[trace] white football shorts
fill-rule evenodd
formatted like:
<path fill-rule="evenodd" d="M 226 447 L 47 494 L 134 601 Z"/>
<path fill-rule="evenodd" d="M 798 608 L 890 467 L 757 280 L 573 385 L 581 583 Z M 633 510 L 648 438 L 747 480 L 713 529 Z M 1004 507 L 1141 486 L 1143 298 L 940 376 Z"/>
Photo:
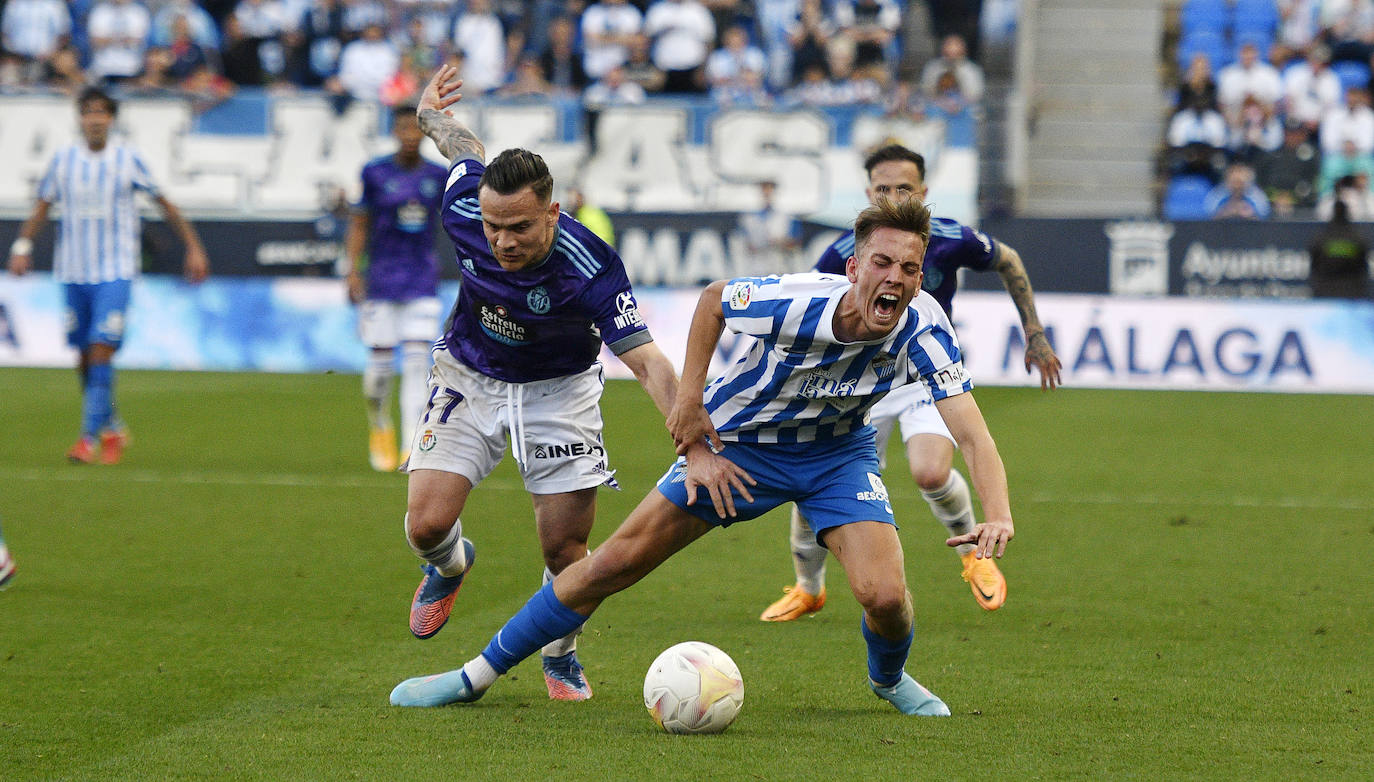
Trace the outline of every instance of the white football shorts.
<path fill-rule="evenodd" d="M 362 343 L 370 348 L 393 348 L 403 341 L 414 341 L 433 342 L 439 335 L 441 327 L 442 306 L 438 297 L 421 297 L 404 302 L 375 299 L 364 300 L 359 307 L 359 332 Z"/>
<path fill-rule="evenodd" d="M 430 374 L 430 394 L 426 409 L 416 428 L 407 470 L 432 469 L 463 475 L 476 485 L 493 471 L 503 458 L 509 438 L 512 454 L 516 457 L 526 490 L 533 494 L 565 493 L 604 484 L 617 488 L 602 440 L 602 418 L 598 404 L 604 387 L 604 375 L 599 362 L 581 373 L 542 381 L 511 383 L 488 377 L 460 363 L 442 346 L 433 351 L 435 362 Z"/>
<path fill-rule="evenodd" d="M 899 425 L 903 442 L 918 434 L 934 434 L 948 439 L 957 446 L 955 439 L 937 410 L 927 387 L 919 382 L 899 387 L 877 402 L 869 412 L 870 422 L 877 430 L 876 445 L 880 460 L 884 463 L 887 444 L 895 425 Z"/>

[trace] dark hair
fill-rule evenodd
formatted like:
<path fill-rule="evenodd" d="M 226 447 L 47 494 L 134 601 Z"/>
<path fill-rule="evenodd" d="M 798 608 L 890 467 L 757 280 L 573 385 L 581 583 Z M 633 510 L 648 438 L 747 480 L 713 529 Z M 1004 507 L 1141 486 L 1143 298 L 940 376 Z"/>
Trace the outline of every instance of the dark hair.
<path fill-rule="evenodd" d="M 881 228 L 889 228 L 917 234 L 925 245 L 929 242 L 931 217 L 929 208 L 916 198 L 910 198 L 900 202 L 880 197 L 876 202 L 862 211 L 856 219 L 854 227 L 856 254 L 859 248 L 863 247 L 875 231 Z"/>
<path fill-rule="evenodd" d="M 117 115 L 118 106 L 116 101 L 107 93 L 97 87 L 91 86 L 82 90 L 79 94 L 76 102 L 79 111 L 83 110 L 89 102 L 100 102 L 104 103 L 107 110 L 111 115 Z"/>
<path fill-rule="evenodd" d="M 541 156 L 528 150 L 517 148 L 513 148 L 502 152 L 488 164 L 479 182 L 479 189 L 486 187 L 502 195 L 513 195 L 528 185 L 542 202 L 550 202 L 553 186 L 553 180 L 547 166 Z"/>
<path fill-rule="evenodd" d="M 899 144 L 892 143 L 880 147 L 871 152 L 867 157 L 864 164 L 866 172 L 871 176 L 873 169 L 878 165 L 885 162 L 900 161 L 907 161 L 915 164 L 923 182 L 926 174 L 926 168 L 923 156 Z"/>
<path fill-rule="evenodd" d="M 391 119 L 393 123 L 397 120 L 407 116 L 412 117 L 417 117 L 417 106 L 410 104 L 399 104 L 391 110 Z"/>

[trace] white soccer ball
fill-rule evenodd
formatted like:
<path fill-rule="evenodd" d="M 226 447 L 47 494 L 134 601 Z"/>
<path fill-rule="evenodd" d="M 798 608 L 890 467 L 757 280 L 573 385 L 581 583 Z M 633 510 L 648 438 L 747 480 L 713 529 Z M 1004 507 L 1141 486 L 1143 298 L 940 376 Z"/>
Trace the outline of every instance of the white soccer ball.
<path fill-rule="evenodd" d="M 672 646 L 660 654 L 652 663 L 645 678 L 644 689 L 644 703 L 653 718 L 669 734 L 709 734 L 722 732 L 733 722 L 743 702 L 744 688 L 738 667 L 726 653 L 711 644 L 695 641 L 688 641 Z"/>

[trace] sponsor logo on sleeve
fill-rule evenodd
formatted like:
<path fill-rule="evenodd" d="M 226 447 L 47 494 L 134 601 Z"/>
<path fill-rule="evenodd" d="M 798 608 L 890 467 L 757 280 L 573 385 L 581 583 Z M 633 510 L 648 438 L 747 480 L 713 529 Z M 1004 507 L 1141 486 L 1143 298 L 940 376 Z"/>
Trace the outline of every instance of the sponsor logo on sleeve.
<path fill-rule="evenodd" d="M 752 283 L 748 282 L 743 282 L 732 285 L 729 298 L 729 306 L 735 310 L 742 310 L 747 309 L 751 301 L 754 287 Z"/>
<path fill-rule="evenodd" d="M 631 291 L 623 291 L 617 295 L 616 306 L 619 313 L 614 320 L 614 328 L 619 329 L 644 326 L 644 322 Z"/>

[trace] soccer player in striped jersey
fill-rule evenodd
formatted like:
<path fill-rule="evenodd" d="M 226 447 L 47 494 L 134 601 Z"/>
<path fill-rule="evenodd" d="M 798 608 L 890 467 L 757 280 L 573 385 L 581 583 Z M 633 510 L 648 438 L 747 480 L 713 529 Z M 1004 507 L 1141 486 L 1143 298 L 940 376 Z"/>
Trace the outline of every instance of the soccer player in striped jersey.
<path fill-rule="evenodd" d="M 188 281 L 201 282 L 210 272 L 207 257 L 196 231 L 156 186 L 143 159 L 133 148 L 109 138 L 117 113 L 117 102 L 97 88 L 87 88 L 77 97 L 81 141 L 58 150 L 39 185 L 37 203 L 10 250 L 9 270 L 19 276 L 31 269 L 33 240 L 46 223 L 50 208 L 56 204 L 61 214 L 53 264 L 54 276 L 65 288 L 69 342 L 79 353 L 78 367 L 83 387 L 82 435 L 66 454 L 73 463 L 118 463 L 128 442 L 128 432 L 117 414 L 114 399 L 114 372 L 111 362 L 123 339 L 132 285 L 141 265 L 138 193 L 145 193 L 156 203 L 185 246 L 184 273 Z"/>
<path fill-rule="evenodd" d="M 421 133 L 413 106 L 398 106 L 392 113 L 392 132 L 398 143 L 397 153 L 372 160 L 362 170 L 362 193 L 354 209 L 345 243 L 349 300 L 359 305 L 359 333 L 370 353 L 362 376 L 370 428 L 369 457 L 372 468 L 391 472 L 411 451 L 414 426 L 426 401 L 430 345 L 435 337 L 442 309 L 437 295 L 439 270 L 434 248 L 434 233 L 447 173 L 444 167 L 424 159 L 420 153 Z M 399 459 L 390 406 L 398 345 L 401 353 L 400 407 L 402 424 Z M 365 279 L 362 261 L 365 251 L 368 257 Z"/>
<path fill-rule="evenodd" d="M 977 558 L 1001 557 L 1014 533 L 1004 467 L 976 403 L 953 330 L 937 302 L 920 289 L 930 213 L 916 198 L 898 203 L 883 199 L 858 215 L 856 250 L 843 276 L 815 273 L 717 281 L 701 295 L 690 327 L 683 375 L 668 425 L 682 456 L 619 528 L 587 558 L 568 567 L 507 622 L 482 653 L 456 671 L 405 680 L 390 693 L 395 706 L 432 706 L 477 700 L 503 674 L 550 639 L 581 625 L 605 598 L 637 582 L 666 559 L 715 527 L 757 517 L 788 501 L 800 504 L 820 542 L 840 559 L 863 613 L 860 630 L 866 644 L 868 677 L 873 691 L 904 714 L 946 716 L 950 709 L 904 671 L 914 634 L 912 605 L 889 497 L 880 476 L 873 427 L 865 421 L 870 408 L 887 392 L 910 383 L 924 386 L 964 452 L 985 511 L 985 522 L 946 541 L 951 546 L 974 544 Z M 724 328 L 757 338 L 748 353 L 706 388 L 708 366 Z"/>
<path fill-rule="evenodd" d="M 930 294 L 949 317 L 953 317 L 952 301 L 960 268 L 997 272 L 1017 308 L 1027 340 L 1025 367 L 1039 369 L 1042 388 L 1053 389 L 1060 383 L 1060 361 L 1049 344 L 1038 318 L 1031 286 L 1019 254 L 1010 246 L 948 218 L 932 218 L 930 239 L 923 264 L 923 290 Z M 921 385 L 911 385 L 893 392 L 872 408 L 870 417 L 877 430 L 877 449 L 881 460 L 894 427 L 899 424 L 911 474 L 936 517 L 952 535 L 964 534 L 975 525 L 970 489 L 962 474 L 952 468 L 955 440 L 934 407 L 933 400 Z M 797 582 L 759 616 L 764 621 L 789 621 L 820 610 L 824 606 L 826 550 L 817 544 L 803 514 L 793 507 L 790 540 Z M 874 150 L 864 162 L 869 180 L 868 199 L 926 199 L 925 162 L 921 155 L 894 143 Z M 1006 601 L 1006 579 L 992 560 L 973 556 L 971 544 L 955 550 L 961 558 L 963 577 L 981 608 L 994 611 Z M 840 274 L 855 250 L 854 232 L 848 231 L 827 248 L 816 265 L 818 271 Z"/>
<path fill-rule="evenodd" d="M 461 99 L 456 67 L 441 66 L 424 90 L 418 109 L 419 125 L 451 162 L 442 203 L 442 223 L 456 249 L 463 281 L 443 335 L 434 345 L 428 404 L 421 417 L 408 465 L 409 490 L 405 528 L 409 545 L 424 561 L 424 575 L 411 604 L 410 629 L 419 639 L 435 635 L 449 617 L 456 592 L 473 563 L 475 548 L 464 535 L 460 515 L 470 492 L 503 458 L 507 440 L 533 502 L 535 524 L 544 559 L 546 582 L 586 555 L 598 485 L 615 486 L 603 443 L 599 402 L 605 380 L 597 356 L 603 342 L 630 367 L 658 408 L 666 415 L 678 389 L 674 368 L 654 342 L 641 317 L 622 262 L 616 252 L 551 201 L 553 181 L 542 158 L 526 149 L 508 149 L 484 166 L 484 145 L 446 109 Z M 580 625 L 567 628 L 543 644 L 543 668 L 550 698 L 582 701 L 592 694 L 575 650 Z"/>

